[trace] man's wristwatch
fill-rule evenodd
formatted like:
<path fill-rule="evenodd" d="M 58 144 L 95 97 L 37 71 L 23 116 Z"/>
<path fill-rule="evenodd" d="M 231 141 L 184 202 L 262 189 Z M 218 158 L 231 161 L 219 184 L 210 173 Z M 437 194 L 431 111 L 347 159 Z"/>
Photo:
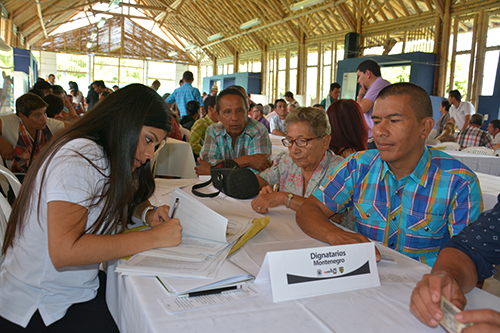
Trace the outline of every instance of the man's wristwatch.
<path fill-rule="evenodd" d="M 288 193 L 287 198 L 286 207 L 289 208 L 290 208 L 291 200 L 293 199 L 294 195 L 292 193 Z"/>

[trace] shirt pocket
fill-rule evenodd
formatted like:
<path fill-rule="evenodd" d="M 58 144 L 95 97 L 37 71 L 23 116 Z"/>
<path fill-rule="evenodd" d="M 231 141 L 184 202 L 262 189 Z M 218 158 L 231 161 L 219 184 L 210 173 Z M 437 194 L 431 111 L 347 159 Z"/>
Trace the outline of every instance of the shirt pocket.
<path fill-rule="evenodd" d="M 407 214 L 407 222 L 405 244 L 405 250 L 415 253 L 420 253 L 438 251 L 446 234 L 448 234 L 448 227 L 447 229 L 448 222 L 446 218 L 443 218 L 443 214 L 437 214 L 417 212 L 412 212 L 411 215 Z"/>
<path fill-rule="evenodd" d="M 387 218 L 383 214 L 387 207 L 382 207 L 378 209 L 372 204 L 360 203 L 354 203 L 354 209 L 353 214 L 355 218 L 355 231 L 371 239 L 381 241 L 383 240 L 383 236 L 385 231 Z"/>

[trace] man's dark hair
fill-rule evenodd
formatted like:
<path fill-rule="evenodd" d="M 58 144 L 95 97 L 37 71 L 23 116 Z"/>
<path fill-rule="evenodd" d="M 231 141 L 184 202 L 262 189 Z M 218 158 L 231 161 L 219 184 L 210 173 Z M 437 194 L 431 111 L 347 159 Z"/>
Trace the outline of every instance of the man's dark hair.
<path fill-rule="evenodd" d="M 39 96 L 43 99 L 44 96 L 45 98 L 45 94 L 44 93 L 41 89 L 33 88 L 30 91 L 29 89 L 29 93 L 31 93 L 35 94 Z"/>
<path fill-rule="evenodd" d="M 199 112 L 200 104 L 198 101 L 193 100 L 193 101 L 188 102 L 186 105 L 186 109 L 187 115 L 192 116 Z"/>
<path fill-rule="evenodd" d="M 275 104 L 271 103 L 268 103 L 268 105 L 269 105 L 271 109 L 275 109 Z"/>
<path fill-rule="evenodd" d="M 287 91 L 285 94 L 285 97 L 288 97 L 293 99 L 294 97 L 293 93 L 291 91 Z"/>
<path fill-rule="evenodd" d="M 274 106 L 277 107 L 277 104 L 280 102 L 286 103 L 285 104 L 286 107 L 287 103 L 284 99 L 278 99 L 276 100 L 275 101 Z"/>
<path fill-rule="evenodd" d="M 369 59 L 362 62 L 358 65 L 357 70 L 361 72 L 366 73 L 366 70 L 370 70 L 370 72 L 374 75 L 378 77 L 382 76 L 381 75 L 380 65 L 375 61 L 371 59 Z"/>
<path fill-rule="evenodd" d="M 58 95 L 62 93 L 64 93 L 65 96 L 66 94 L 66 93 L 63 87 L 59 85 L 56 85 L 52 86 L 53 93 L 54 95 Z"/>
<path fill-rule="evenodd" d="M 184 79 L 180 79 L 179 81 L 179 85 L 182 85 L 184 81 L 182 80 Z"/>
<path fill-rule="evenodd" d="M 194 76 L 192 72 L 190 71 L 185 71 L 183 74 L 183 81 L 190 82 L 194 81 Z"/>
<path fill-rule="evenodd" d="M 330 91 L 332 91 L 336 88 L 340 90 L 341 89 L 341 85 L 339 83 L 335 82 L 336 83 L 332 83 L 330 86 Z"/>
<path fill-rule="evenodd" d="M 103 80 L 97 80 L 93 82 L 92 85 L 96 85 L 98 87 L 106 88 L 105 84 Z"/>
<path fill-rule="evenodd" d="M 490 124 L 492 124 L 493 128 L 498 129 L 500 129 L 500 121 L 499 119 L 495 119 L 495 120 L 490 121 Z"/>
<path fill-rule="evenodd" d="M 414 112 L 418 121 L 428 117 L 433 117 L 433 113 L 432 104 L 429 96 L 427 92 L 420 86 L 416 84 L 408 82 L 402 82 L 387 86 L 380 91 L 376 100 L 383 99 L 390 96 L 406 96 L 410 98 L 407 104 Z"/>
<path fill-rule="evenodd" d="M 484 119 L 482 114 L 476 113 L 470 117 L 470 124 L 479 125 L 477 126 L 482 126 L 484 122 Z"/>
<path fill-rule="evenodd" d="M 55 78 L 55 75 L 53 74 L 49 74 L 48 78 L 53 77 Z"/>
<path fill-rule="evenodd" d="M 203 107 L 204 107 L 206 113 L 208 113 L 208 108 L 210 107 L 214 107 L 216 103 L 216 96 L 208 96 L 203 103 Z"/>
<path fill-rule="evenodd" d="M 223 97 L 227 95 L 232 95 L 239 96 L 242 100 L 245 111 L 248 112 L 248 107 L 246 98 L 242 92 L 238 89 L 234 87 L 228 87 L 218 94 L 216 98 L 216 109 L 217 113 L 220 113 L 220 102 Z"/>
<path fill-rule="evenodd" d="M 460 92 L 457 90 L 452 90 L 450 91 L 449 92 L 449 96 L 454 98 L 459 101 L 461 101 L 462 96 Z"/>
<path fill-rule="evenodd" d="M 35 94 L 31 93 L 26 93 L 18 98 L 16 101 L 16 113 L 18 116 L 22 114 L 27 117 L 35 110 L 47 107 L 48 104 L 39 96 Z"/>
<path fill-rule="evenodd" d="M 443 100 L 441 103 L 441 106 L 444 107 L 447 112 L 449 111 L 451 105 L 450 104 L 447 100 Z"/>
<path fill-rule="evenodd" d="M 47 117 L 52 118 L 53 118 L 62 111 L 64 107 L 64 103 L 62 99 L 55 95 L 48 95 L 43 98 L 43 99 L 48 105 L 46 111 Z"/>
<path fill-rule="evenodd" d="M 118 85 L 114 85 L 112 88 L 114 89 L 115 88 L 119 89 Z"/>
<path fill-rule="evenodd" d="M 54 87 L 51 84 L 44 80 L 38 80 L 33 87 L 33 88 L 42 90 L 47 89 L 51 89 Z"/>
<path fill-rule="evenodd" d="M 318 108 L 320 108 L 324 109 L 324 108 L 322 104 L 315 104 L 311 107 Z"/>

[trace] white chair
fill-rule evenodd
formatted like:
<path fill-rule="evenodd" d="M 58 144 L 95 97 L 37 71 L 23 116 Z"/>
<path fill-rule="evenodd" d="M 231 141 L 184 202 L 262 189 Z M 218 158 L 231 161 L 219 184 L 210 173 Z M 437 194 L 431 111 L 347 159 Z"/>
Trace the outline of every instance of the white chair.
<path fill-rule="evenodd" d="M 496 148 L 498 149 L 495 149 L 494 154 L 496 156 L 500 156 L 500 148 Z"/>
<path fill-rule="evenodd" d="M 7 226 L 7 223 L 11 213 L 11 207 L 8 202 L 6 198 L 2 195 L 0 193 L 0 250 L 3 246 L 3 244 L 6 230 Z M 3 255 L 0 254 L 0 265 L 1 265 L 4 259 Z"/>
<path fill-rule="evenodd" d="M 485 147 L 467 147 L 469 148 L 465 148 L 461 151 L 463 152 L 480 155 L 483 155 L 494 156 L 495 154 L 493 150 Z"/>
<path fill-rule="evenodd" d="M 180 130 L 183 136 L 183 140 L 185 136 L 186 138 L 186 142 L 188 142 L 189 144 L 190 138 L 190 131 L 187 129 L 181 126 L 179 126 L 180 128 Z"/>
<path fill-rule="evenodd" d="M 156 150 L 154 155 L 150 162 L 151 169 L 153 177 L 155 176 L 156 172 L 156 164 L 159 154 L 159 153 L 166 143 L 166 139 L 160 143 L 160 145 L 157 150 Z"/>
<path fill-rule="evenodd" d="M 428 139 L 435 139 L 439 133 L 438 133 L 436 128 L 433 128 L 429 134 L 427 138 Z"/>
<path fill-rule="evenodd" d="M 8 191 L 8 188 L 9 184 L 14 193 L 15 197 L 17 197 L 19 193 L 21 188 L 21 184 L 17 177 L 8 169 L 2 165 L 0 165 L 0 184 L 6 195 Z"/>
<path fill-rule="evenodd" d="M 458 151 L 460 150 L 460 146 L 458 143 L 454 142 L 442 142 L 435 148 L 444 147 L 444 150 L 453 151 Z"/>

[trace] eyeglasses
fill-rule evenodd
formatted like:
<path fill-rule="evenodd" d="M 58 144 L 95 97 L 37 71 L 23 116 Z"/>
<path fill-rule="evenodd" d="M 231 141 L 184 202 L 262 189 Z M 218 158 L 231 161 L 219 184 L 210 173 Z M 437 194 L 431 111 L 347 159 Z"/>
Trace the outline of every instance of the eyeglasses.
<path fill-rule="evenodd" d="M 286 138 L 282 139 L 282 143 L 285 147 L 290 148 L 291 148 L 294 143 L 298 148 L 303 148 L 307 146 L 309 142 L 310 141 L 324 137 L 322 136 L 317 136 L 319 137 L 311 138 L 301 138 L 293 140 L 289 139 Z"/>

